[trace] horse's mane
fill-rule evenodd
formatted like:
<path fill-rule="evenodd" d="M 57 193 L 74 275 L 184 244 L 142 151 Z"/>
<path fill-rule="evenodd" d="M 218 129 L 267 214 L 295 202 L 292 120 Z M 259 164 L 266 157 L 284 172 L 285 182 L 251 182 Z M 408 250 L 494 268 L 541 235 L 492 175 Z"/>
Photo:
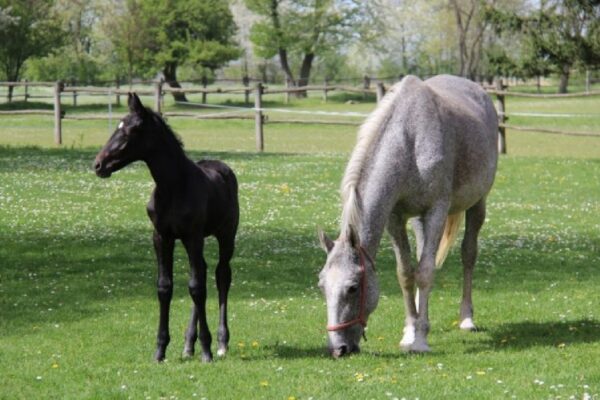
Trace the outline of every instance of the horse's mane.
<path fill-rule="evenodd" d="M 341 226 L 341 236 L 345 236 L 348 232 L 349 226 L 359 227 L 361 215 L 361 207 L 356 189 L 372 146 L 382 131 L 382 129 L 392 115 L 392 111 L 404 80 L 402 80 L 391 87 L 375 109 L 367 118 L 360 128 L 358 134 L 357 141 L 345 171 L 341 186 L 342 209 Z"/>
<path fill-rule="evenodd" d="M 150 108 L 146 106 L 146 111 L 151 115 L 153 120 L 157 125 L 161 127 L 164 132 L 167 136 L 169 142 L 183 150 L 184 145 L 179 135 L 175 133 L 171 127 L 167 123 L 160 114 L 156 113 Z"/>

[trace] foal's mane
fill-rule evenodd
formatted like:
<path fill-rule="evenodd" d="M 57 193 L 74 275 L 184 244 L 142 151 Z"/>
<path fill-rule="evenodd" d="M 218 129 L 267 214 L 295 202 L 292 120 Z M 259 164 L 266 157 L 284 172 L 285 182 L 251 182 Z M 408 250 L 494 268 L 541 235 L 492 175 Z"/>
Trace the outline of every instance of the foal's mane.
<path fill-rule="evenodd" d="M 167 123 L 160 114 L 156 113 L 150 108 L 146 106 L 146 110 L 152 117 L 153 122 L 161 128 L 166 136 L 169 142 L 174 145 L 183 150 L 184 145 L 179 135 L 175 133 L 171 127 Z"/>
<path fill-rule="evenodd" d="M 375 109 L 367 118 L 360 128 L 358 134 L 357 141 L 345 171 L 341 186 L 342 209 L 341 224 L 341 236 L 346 236 L 351 225 L 356 228 L 360 227 L 361 211 L 361 207 L 356 190 L 367 160 L 373 145 L 391 116 L 398 95 L 405 80 L 402 80 L 391 87 Z"/>

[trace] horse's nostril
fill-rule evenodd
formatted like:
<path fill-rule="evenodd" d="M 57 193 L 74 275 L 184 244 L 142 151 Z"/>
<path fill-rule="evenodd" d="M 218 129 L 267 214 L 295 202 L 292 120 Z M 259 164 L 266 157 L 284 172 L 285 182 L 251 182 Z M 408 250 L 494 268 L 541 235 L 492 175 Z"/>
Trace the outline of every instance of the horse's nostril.
<path fill-rule="evenodd" d="M 99 171 L 101 167 L 101 163 L 99 162 L 95 162 L 94 165 L 94 170 L 98 171 L 98 169 Z"/>

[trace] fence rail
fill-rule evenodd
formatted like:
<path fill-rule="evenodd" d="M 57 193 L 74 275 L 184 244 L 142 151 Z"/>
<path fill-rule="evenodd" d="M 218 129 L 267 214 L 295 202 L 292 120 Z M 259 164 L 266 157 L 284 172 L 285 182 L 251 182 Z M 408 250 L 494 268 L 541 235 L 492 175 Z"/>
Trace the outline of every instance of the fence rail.
<path fill-rule="evenodd" d="M 201 87 L 165 87 L 163 81 L 154 81 L 152 89 L 136 89 L 135 92 L 141 95 L 153 96 L 155 110 L 161 114 L 164 94 L 202 94 L 202 103 L 183 103 L 190 105 L 228 109 L 228 113 L 208 114 L 175 111 L 162 113 L 169 117 L 183 117 L 201 119 L 255 119 L 256 149 L 260 152 L 264 150 L 264 124 L 269 123 L 309 123 L 351 125 L 358 125 L 359 121 L 346 121 L 284 120 L 268 119 L 265 113 L 278 112 L 318 115 L 336 115 L 362 117 L 366 115 L 358 113 L 347 113 L 263 108 L 263 96 L 279 94 L 284 94 L 286 104 L 290 99 L 290 95 L 311 92 L 323 92 L 323 101 L 327 101 L 328 93 L 334 91 L 376 95 L 378 102 L 385 95 L 386 87 L 383 82 L 377 81 L 373 86 L 366 76 L 362 86 L 331 85 L 326 82 L 322 85 L 310 85 L 299 87 L 271 88 L 259 82 L 253 87 L 249 86 L 250 79 L 244 80 L 244 86 L 208 88 L 204 80 Z M 73 98 L 73 105 L 77 105 L 77 96 L 81 94 L 93 96 L 115 96 L 119 105 L 121 95 L 127 94 L 131 91 L 118 87 L 76 86 L 67 86 L 62 82 L 0 82 L 0 87 L 25 87 L 25 98 L 53 98 L 53 110 L 16 110 L 0 111 L 0 115 L 54 115 L 54 135 L 56 144 L 62 144 L 62 119 L 82 120 L 107 119 L 112 117 L 105 114 L 67 115 L 62 109 L 61 94 L 71 94 Z M 508 91 L 502 80 L 497 80 L 495 87 L 484 87 L 489 94 L 496 97 L 496 106 L 499 122 L 499 150 L 506 154 L 506 129 L 564 135 L 596 137 L 600 137 L 600 133 L 567 131 L 540 127 L 526 127 L 507 124 L 506 99 L 510 97 L 538 98 L 543 99 L 586 97 L 600 95 L 600 90 L 563 94 L 534 94 Z M 207 105 L 207 96 L 218 94 L 239 94 L 245 94 L 246 107 Z M 28 96 L 27 87 L 41 87 L 52 88 L 52 94 L 47 96 Z M 254 107 L 250 107 L 249 95 L 254 95 Z"/>

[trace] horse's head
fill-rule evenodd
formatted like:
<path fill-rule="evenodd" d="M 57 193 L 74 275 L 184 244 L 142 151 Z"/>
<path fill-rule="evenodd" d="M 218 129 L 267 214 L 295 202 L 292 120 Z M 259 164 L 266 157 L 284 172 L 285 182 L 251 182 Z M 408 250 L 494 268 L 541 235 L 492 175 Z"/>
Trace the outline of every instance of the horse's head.
<path fill-rule="evenodd" d="M 318 232 L 321 245 L 327 254 L 327 261 L 319 276 L 319 286 L 326 298 L 327 312 L 328 347 L 332 356 L 337 358 L 346 354 L 359 351 L 359 343 L 364 331 L 370 313 L 376 308 L 379 295 L 379 290 L 373 261 L 360 244 L 357 232 L 353 227 L 349 227 L 346 233 L 335 241 L 330 240 L 323 232 Z"/>
<path fill-rule="evenodd" d="M 137 160 L 142 160 L 151 148 L 154 140 L 149 128 L 153 122 L 152 113 L 153 112 L 143 106 L 138 96 L 134 93 L 129 93 L 128 100 L 129 114 L 122 119 L 117 128 L 111 136 L 108 141 L 97 155 L 95 159 L 93 167 L 96 173 L 100 177 L 105 178 L 109 177 L 114 172 Z"/>

